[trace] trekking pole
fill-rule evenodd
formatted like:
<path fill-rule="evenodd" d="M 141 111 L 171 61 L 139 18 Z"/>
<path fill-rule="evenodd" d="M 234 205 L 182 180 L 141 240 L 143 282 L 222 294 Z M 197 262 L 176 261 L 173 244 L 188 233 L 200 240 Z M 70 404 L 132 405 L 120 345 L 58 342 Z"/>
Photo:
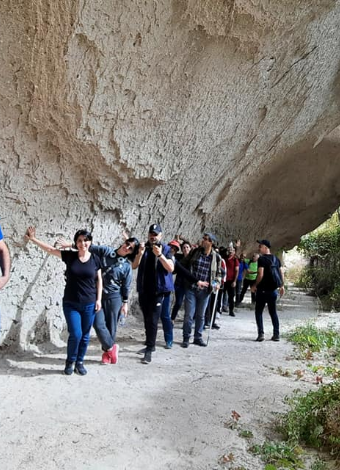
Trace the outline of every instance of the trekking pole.
<path fill-rule="evenodd" d="M 217 281 L 212 281 L 212 283 L 213 293 L 215 294 L 215 298 L 212 312 L 211 317 L 208 333 L 207 340 L 207 346 L 208 346 L 210 335 L 211 330 L 214 319 L 217 302 L 218 296 L 218 292 L 217 285 L 218 285 Z"/>

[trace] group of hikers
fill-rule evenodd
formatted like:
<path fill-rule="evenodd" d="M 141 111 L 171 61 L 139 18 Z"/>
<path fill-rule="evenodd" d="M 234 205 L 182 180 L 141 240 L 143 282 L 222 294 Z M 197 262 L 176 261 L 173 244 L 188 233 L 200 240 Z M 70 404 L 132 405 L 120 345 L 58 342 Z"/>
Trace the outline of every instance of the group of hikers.
<path fill-rule="evenodd" d="M 137 288 L 139 304 L 143 314 L 146 340 L 145 347 L 139 353 L 143 354 L 142 363 L 150 364 L 155 348 L 159 319 L 162 323 L 166 350 L 173 347 L 173 325 L 184 300 L 183 339 L 181 346 L 188 349 L 193 328 L 193 344 L 202 347 L 208 346 L 203 339 L 203 331 L 206 327 L 220 329 L 216 321 L 216 313 L 229 310 L 229 316 L 235 316 L 234 308 L 242 303 L 246 291 L 250 286 L 252 301 L 255 305 L 255 315 L 258 332 L 256 342 L 264 341 L 263 310 L 267 303 L 273 326 L 272 341 L 279 341 L 279 322 L 276 310 L 277 289 L 282 296 L 284 292 L 284 279 L 280 260 L 270 253 L 271 243 L 267 240 L 258 240 L 259 253 L 255 253 L 249 260 L 243 252 L 237 253 L 240 249 L 240 243 L 230 244 L 227 248 L 219 247 L 214 234 L 206 232 L 198 244 L 194 246 L 178 237 L 166 244 L 162 242 L 162 228 L 156 223 L 149 226 L 147 243 L 142 243 L 135 237 L 129 237 L 117 248 L 109 246 L 92 244 L 92 234 L 86 230 L 77 230 L 72 242 L 60 237 L 53 246 L 37 238 L 35 227 L 28 227 L 24 239 L 33 243 L 46 252 L 61 259 L 66 264 L 63 308 L 68 330 L 67 355 L 64 372 L 67 376 L 76 373 L 84 376 L 87 372 L 84 363 L 92 326 L 95 330 L 103 351 L 102 364 L 117 364 L 119 347 L 116 341 L 117 326 L 120 317 L 127 316 L 133 269 L 137 269 Z M 171 312 L 171 296 L 174 291 L 174 304 Z"/>

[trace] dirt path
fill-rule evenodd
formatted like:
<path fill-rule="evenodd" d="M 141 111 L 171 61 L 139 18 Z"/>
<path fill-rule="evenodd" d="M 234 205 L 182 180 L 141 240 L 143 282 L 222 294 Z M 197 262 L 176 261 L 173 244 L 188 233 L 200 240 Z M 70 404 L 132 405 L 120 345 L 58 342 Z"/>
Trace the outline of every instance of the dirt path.
<path fill-rule="evenodd" d="M 239 413 L 242 428 L 253 432 L 257 442 L 261 442 L 269 434 L 273 412 L 284 410 L 283 397 L 297 388 L 311 387 L 308 383 L 296 383 L 293 378 L 283 377 L 276 372 L 278 366 L 287 367 L 287 357 L 292 354 L 292 347 L 284 339 L 279 343 L 270 342 L 271 328 L 268 313 L 265 314 L 266 342 L 255 343 L 256 331 L 254 315 L 250 307 L 238 308 L 235 319 L 224 314 L 221 318 L 221 330 L 212 332 L 209 348 L 202 348 L 192 345 L 186 350 L 180 348 L 181 333 L 180 324 L 176 323 L 175 344 L 172 350 L 163 349 L 162 331 L 159 332 L 157 350 L 150 365 L 142 365 L 136 352 L 142 347 L 143 336 L 137 320 L 120 331 L 119 342 L 121 349 L 119 365 L 101 366 L 99 360 L 101 355 L 97 341 L 93 337 L 87 362 L 88 375 L 67 377 L 61 374 L 64 362 L 64 349 L 39 355 L 2 357 L 0 368 L 0 470 L 79 469 L 85 470 L 162 469 L 220 469 L 219 459 L 226 454 L 233 453 L 235 459 L 233 468 L 242 467 L 248 470 L 263 469 L 263 464 L 246 450 L 250 443 L 225 425 L 234 409 Z M 293 288 L 279 309 L 283 332 L 301 320 L 317 316 L 316 302 Z M 294 361 L 290 360 L 288 366 L 294 369 Z"/>

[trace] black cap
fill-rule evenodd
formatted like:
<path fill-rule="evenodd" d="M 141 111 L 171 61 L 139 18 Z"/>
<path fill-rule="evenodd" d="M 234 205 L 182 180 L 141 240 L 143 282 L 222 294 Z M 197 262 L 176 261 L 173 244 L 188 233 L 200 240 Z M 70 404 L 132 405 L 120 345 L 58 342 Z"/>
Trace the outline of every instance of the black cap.
<path fill-rule="evenodd" d="M 271 248 L 271 244 L 268 240 L 264 239 L 260 240 L 257 240 L 257 244 L 258 243 L 267 247 L 267 248 Z"/>
<path fill-rule="evenodd" d="M 161 226 L 158 224 L 152 224 L 149 228 L 149 233 L 156 233 L 157 235 L 162 232 Z"/>

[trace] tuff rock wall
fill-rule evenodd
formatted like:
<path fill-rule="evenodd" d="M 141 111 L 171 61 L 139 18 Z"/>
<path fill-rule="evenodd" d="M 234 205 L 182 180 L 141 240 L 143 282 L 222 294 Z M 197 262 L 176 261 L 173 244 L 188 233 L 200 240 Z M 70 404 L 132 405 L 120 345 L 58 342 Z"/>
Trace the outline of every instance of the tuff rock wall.
<path fill-rule="evenodd" d="M 339 79 L 339 34 L 340 1 L 278 0 L 60 0 L 1 0 L 0 5 L 0 110 L 1 222 L 12 255 L 13 265 L 11 283 L 0 293 L 3 333 L 0 341 L 5 346 L 35 349 L 38 343 L 47 339 L 60 344 L 62 280 L 63 264 L 22 243 L 22 236 L 28 224 L 35 224 L 42 239 L 53 242 L 60 233 L 70 237 L 79 227 L 89 226 L 98 242 L 119 242 L 123 229 L 144 238 L 148 224 L 157 220 L 163 225 L 166 240 L 178 232 L 195 241 L 205 229 L 215 231 L 223 243 L 236 236 L 251 244 L 258 236 L 271 238 L 276 247 L 294 245 L 301 235 L 312 229 L 339 205 L 340 86 Z"/>

